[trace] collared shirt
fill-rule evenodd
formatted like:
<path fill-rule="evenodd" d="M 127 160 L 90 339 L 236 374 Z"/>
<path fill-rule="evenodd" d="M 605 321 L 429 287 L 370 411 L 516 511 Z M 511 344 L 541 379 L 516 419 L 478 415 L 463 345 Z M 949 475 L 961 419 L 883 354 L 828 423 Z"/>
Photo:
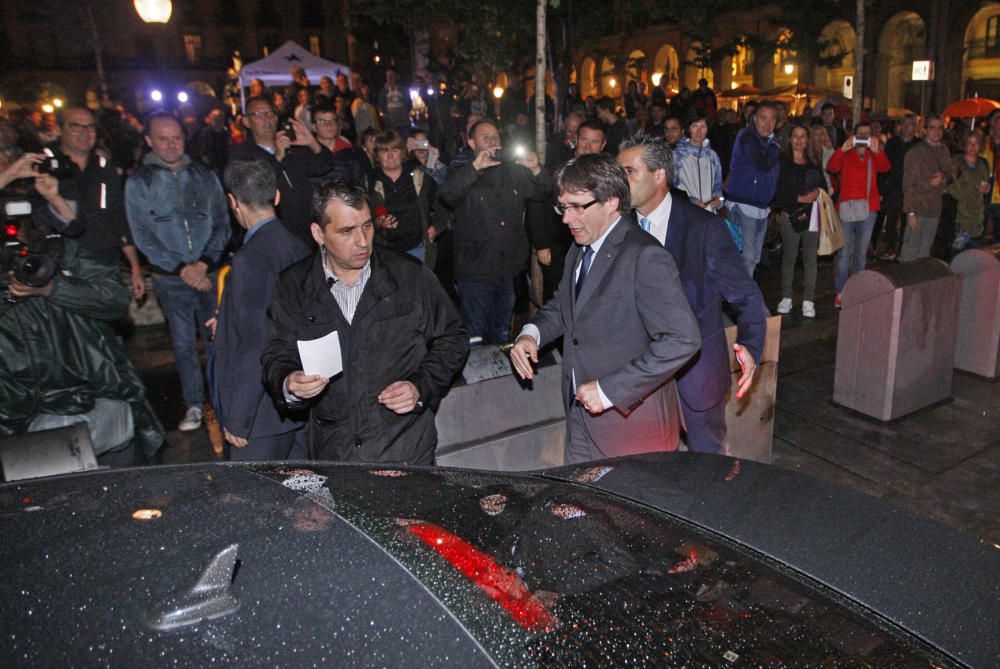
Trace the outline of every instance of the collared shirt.
<path fill-rule="evenodd" d="M 645 218 L 650 221 L 650 228 L 648 232 L 656 238 L 662 246 L 666 244 L 665 243 L 672 204 L 671 194 L 668 192 L 665 197 L 657 207 L 646 216 L 636 211 L 639 218 Z"/>
<path fill-rule="evenodd" d="M 621 220 L 619 216 L 608 228 L 602 236 L 589 245 L 593 252 L 593 257 L 596 258 L 598 252 L 609 234 Z M 528 322 L 522 329 L 518 336 L 529 335 L 535 340 L 536 346 L 540 344 L 540 330 L 533 324 Z M 598 392 L 604 408 L 606 410 L 615 406 L 604 393 L 600 386 L 599 380 L 595 380 Z M 578 279 L 580 270 L 582 265 L 582 254 L 581 259 L 577 264 L 574 274 L 574 283 Z M 575 394 L 577 386 L 577 381 L 575 373 L 575 369 L 572 370 L 572 386 Z M 591 263 L 591 271 L 593 267 L 593 263 Z"/>
<path fill-rule="evenodd" d="M 362 296 L 365 287 L 371 275 L 371 263 L 369 258 L 362 270 L 359 279 L 353 286 L 347 284 L 336 276 L 329 268 L 327 264 L 327 253 L 325 247 L 321 247 L 322 265 L 325 277 L 331 293 L 341 310 L 348 323 L 352 323 L 354 314 Z"/>
<path fill-rule="evenodd" d="M 252 237 L 265 225 L 273 221 L 277 220 L 276 217 L 269 217 L 255 224 L 246 231 L 243 242 L 244 245 L 249 242 Z"/>
<path fill-rule="evenodd" d="M 258 143 L 257 145 L 258 147 L 272 155 L 276 155 L 276 147 L 271 147 L 263 145 L 262 145 Z"/>

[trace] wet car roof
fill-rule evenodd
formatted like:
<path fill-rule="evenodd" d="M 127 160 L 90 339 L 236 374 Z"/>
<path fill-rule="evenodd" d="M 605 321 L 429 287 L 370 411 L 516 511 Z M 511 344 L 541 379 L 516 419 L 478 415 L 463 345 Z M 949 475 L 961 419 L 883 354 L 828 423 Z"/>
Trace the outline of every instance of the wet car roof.
<path fill-rule="evenodd" d="M 518 476 L 457 470 L 333 465 L 227 465 L 155 468 L 70 477 L 0 487 L 0 512 L 4 519 L 3 564 L 17 566 L 0 585 L 0 608 L 11 629 L 0 658 L 5 666 L 67 663 L 136 665 L 157 657 L 174 664 L 401 666 L 821 666 L 949 667 L 953 660 L 828 586 L 798 573 L 757 546 L 752 549 L 649 505 L 659 483 L 662 508 L 671 498 L 700 508 L 682 476 L 667 477 L 663 459 L 565 469 L 548 476 Z M 237 561 L 228 594 L 239 603 L 236 610 L 164 631 L 152 625 L 158 612 L 167 611 L 221 552 L 235 543 Z M 763 482 L 752 467 L 725 481 L 731 491 L 755 488 Z M 731 460 L 714 457 L 711 469 L 697 472 L 702 484 L 731 470 Z"/>

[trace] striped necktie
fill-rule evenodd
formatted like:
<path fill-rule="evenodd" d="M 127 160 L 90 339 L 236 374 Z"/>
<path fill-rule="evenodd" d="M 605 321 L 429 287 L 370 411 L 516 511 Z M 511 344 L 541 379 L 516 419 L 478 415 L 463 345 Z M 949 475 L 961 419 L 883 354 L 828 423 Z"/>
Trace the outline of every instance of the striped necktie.
<path fill-rule="evenodd" d="M 639 221 L 641 227 L 644 232 L 649 232 L 651 228 L 651 222 L 649 219 L 640 216 Z"/>

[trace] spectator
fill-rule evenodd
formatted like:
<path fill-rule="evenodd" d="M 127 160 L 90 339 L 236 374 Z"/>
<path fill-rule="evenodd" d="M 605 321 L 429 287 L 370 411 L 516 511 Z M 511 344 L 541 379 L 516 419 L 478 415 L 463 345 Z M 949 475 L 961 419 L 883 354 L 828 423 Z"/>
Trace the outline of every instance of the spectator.
<path fill-rule="evenodd" d="M 163 442 L 163 429 L 147 399 L 145 387 L 128 358 L 120 339 L 114 335 L 111 324 L 127 316 L 130 293 L 123 285 L 117 268 L 88 258 L 73 239 L 58 237 L 59 252 L 45 236 L 74 225 L 72 205 L 59 194 L 58 184 L 52 175 L 39 176 L 33 166 L 44 157 L 39 154 L 27 154 L 11 164 L 11 145 L 0 146 L 0 189 L 16 179 L 32 178 L 44 205 L 33 207 L 32 217 L 19 222 L 18 239 L 29 250 L 59 254 L 59 270 L 43 285 L 31 287 L 12 275 L 7 281 L 7 301 L 0 313 L 0 437 L 48 427 L 67 415 L 81 416 L 89 425 L 129 422 L 121 419 L 104 420 L 120 412 L 131 413 L 132 431 L 112 429 L 113 434 L 98 434 L 91 428 L 99 464 L 131 466 L 138 454 L 151 462 Z"/>
<path fill-rule="evenodd" d="M 837 122 L 836 115 L 836 108 L 834 104 L 830 102 L 825 102 L 820 109 L 820 114 L 823 126 L 829 134 L 832 145 L 838 147 L 844 144 L 847 134 L 841 124 Z"/>
<path fill-rule="evenodd" d="M 674 116 L 670 116 L 665 119 L 663 126 L 663 135 L 671 149 L 675 148 L 684 136 L 684 132 L 682 123 L 680 119 Z"/>
<path fill-rule="evenodd" d="M 437 185 L 443 185 L 446 179 L 447 167 L 440 159 L 440 150 L 431 144 L 427 134 L 421 130 L 415 130 L 407 141 L 407 148 L 411 160 L 416 162 L 425 173 L 433 178 Z"/>
<path fill-rule="evenodd" d="M 663 124 L 666 118 L 666 108 L 664 104 L 653 102 L 650 107 L 650 115 L 643 129 L 646 134 L 652 136 L 664 136 Z"/>
<path fill-rule="evenodd" d="M 320 78 L 319 88 L 316 92 L 315 98 L 316 105 L 324 104 L 332 106 L 332 101 L 337 91 L 336 90 L 332 79 L 328 76 L 325 75 Z"/>
<path fill-rule="evenodd" d="M 965 140 L 964 153 L 955 157 L 953 161 L 953 172 L 956 176 L 955 180 L 946 190 L 957 202 L 957 211 L 956 220 L 957 228 L 955 240 L 952 246 L 953 253 L 959 252 L 970 246 L 977 247 L 982 245 L 982 238 L 984 231 L 984 195 L 989 193 L 989 170 L 986 160 L 980 156 L 982 139 L 978 132 L 971 132 Z"/>
<path fill-rule="evenodd" d="M 266 386 L 280 408 L 309 408 L 309 453 L 314 459 L 420 465 L 432 465 L 437 438 L 434 417 L 442 397 L 464 365 L 468 350 L 467 335 L 452 304 L 431 271 L 384 247 L 372 247 L 374 229 L 368 197 L 362 190 L 331 182 L 317 192 L 311 230 L 320 252 L 282 272 L 269 310 L 270 336 L 262 358 Z M 299 340 L 321 337 L 337 331 L 343 354 L 343 372 L 332 379 L 304 373 L 297 346 Z M 307 317 L 320 312 L 323 318 Z M 329 304 L 331 294 L 337 306 Z"/>
<path fill-rule="evenodd" d="M 280 193 L 279 214 L 282 224 L 308 244 L 312 238 L 309 231 L 312 190 L 310 178 L 325 175 L 331 170 L 331 164 L 321 156 L 322 146 L 301 122 L 295 119 L 290 121 L 294 129 L 294 139 L 285 131 L 278 132 L 278 113 L 273 104 L 266 98 L 253 98 L 247 104 L 244 126 L 252 133 L 252 140 L 234 147 L 231 152 L 231 160 L 264 160 L 271 165 L 276 174 Z"/>
<path fill-rule="evenodd" d="M 268 89 L 261 79 L 253 79 L 250 83 L 248 93 L 250 98 L 266 96 L 268 93 Z"/>
<path fill-rule="evenodd" d="M 777 119 L 775 129 L 775 137 L 783 153 L 787 147 L 789 135 L 793 127 L 788 121 L 787 107 L 784 102 L 776 101 L 775 103 L 777 110 Z"/>
<path fill-rule="evenodd" d="M 647 101 L 646 96 L 640 93 L 637 80 L 633 80 L 628 81 L 627 86 L 626 93 L 624 97 L 624 106 L 627 119 L 634 119 L 638 110 L 646 107 Z"/>
<path fill-rule="evenodd" d="M 224 168 L 228 161 L 229 145 L 229 131 L 226 126 L 226 119 L 225 112 L 219 108 L 212 108 L 204 118 L 205 124 L 198 132 L 195 138 L 193 155 L 221 178 Z"/>
<path fill-rule="evenodd" d="M 216 312 L 216 272 L 230 233 L 228 212 L 220 182 L 210 170 L 184 153 L 184 135 L 179 122 L 172 116 L 160 112 L 148 120 L 146 139 L 152 150 L 145 158 L 142 165 L 128 180 L 125 193 L 128 218 L 137 247 L 144 253 L 151 263 L 156 294 L 169 326 L 186 412 L 177 428 L 183 432 L 197 429 L 202 425 L 204 405 L 204 381 L 197 346 L 197 333 L 201 333 L 207 357 L 211 357 L 212 341 L 206 323 Z"/>
<path fill-rule="evenodd" d="M 703 111 L 708 119 L 713 121 L 717 118 L 718 110 L 717 99 L 713 90 L 709 88 L 707 79 L 701 78 L 698 82 L 698 86 L 692 95 L 691 110 L 695 111 L 699 110 Z"/>
<path fill-rule="evenodd" d="M 278 197 L 276 175 L 265 161 L 234 160 L 224 170 L 228 204 L 240 227 L 245 230 L 243 245 L 236 252 L 226 279 L 215 332 L 214 374 L 219 393 L 217 414 L 226 444 L 226 459 L 236 461 L 306 459 L 308 455 L 300 417 L 278 412 L 263 386 L 261 357 L 267 340 L 267 311 L 279 273 L 288 266 L 311 255 L 311 248 L 281 225 L 276 217 L 275 202 Z"/>
<path fill-rule="evenodd" d="M 782 240 L 782 299 L 776 308 L 779 314 L 789 314 L 794 306 L 794 273 L 798 253 L 801 246 L 804 272 L 803 282 L 802 313 L 805 318 L 814 318 L 816 314 L 814 297 L 817 271 L 817 253 L 819 244 L 818 215 L 816 202 L 821 188 L 827 185 L 816 159 L 817 151 L 810 146 L 810 131 L 799 125 L 794 125 L 789 135 L 789 143 L 781 158 L 778 183 L 774 201 L 775 207 L 779 209 Z M 814 126 L 828 143 L 829 137 L 821 126 Z"/>
<path fill-rule="evenodd" d="M 321 146 L 320 156 L 329 167 L 329 171 L 311 177 L 312 185 L 317 186 L 334 179 L 364 188 L 367 184 L 365 171 L 358 152 L 352 144 L 340 136 L 340 123 L 331 107 L 314 107 L 312 116 L 313 124 L 316 129 L 316 138 Z"/>
<path fill-rule="evenodd" d="M 615 104 L 613 99 L 605 95 L 596 101 L 596 117 L 607 125 L 606 136 L 606 143 L 605 152 L 613 156 L 617 155 L 619 144 L 624 140 L 627 135 L 627 125 L 624 119 L 620 118 L 615 111 Z"/>
<path fill-rule="evenodd" d="M 350 104 L 345 96 L 338 93 L 334 98 L 334 111 L 340 123 L 341 133 L 347 140 L 352 142 L 356 140 L 357 134 L 355 130 L 354 121 L 350 109 Z"/>
<path fill-rule="evenodd" d="M 708 137 L 713 148 L 719 156 L 723 171 L 724 182 L 728 177 L 734 143 L 739 130 L 739 116 L 735 110 L 725 109 L 719 112 L 716 123 L 710 128 Z"/>
<path fill-rule="evenodd" d="M 606 145 L 607 128 L 606 124 L 598 119 L 588 119 L 581 124 L 577 133 L 577 141 L 576 156 L 594 153 L 604 152 Z"/>
<path fill-rule="evenodd" d="M 406 136 L 410 125 L 409 115 L 411 102 L 407 91 L 397 84 L 395 70 L 387 69 L 385 75 L 385 84 L 379 94 L 378 105 L 383 115 L 384 125 L 387 130 L 392 130 L 404 137 Z"/>
<path fill-rule="evenodd" d="M 882 148 L 880 137 L 873 136 L 870 122 L 861 122 L 855 127 L 853 132 L 831 156 L 827 169 L 840 177 L 839 213 L 844 235 L 844 246 L 837 252 L 835 284 L 836 293 L 835 306 L 840 308 L 842 290 L 849 277 L 865 268 L 868 248 L 880 203 L 877 176 L 888 171 L 891 166 Z"/>
<path fill-rule="evenodd" d="M 509 84 L 500 100 L 500 122 L 505 126 L 515 123 L 517 115 L 527 113 L 527 107 L 526 102 L 527 96 L 523 84 L 522 79 L 518 74 L 512 73 L 509 78 Z"/>
<path fill-rule="evenodd" d="M 434 263 L 433 243 L 439 231 L 436 227 L 435 210 L 434 206 L 437 195 L 436 183 L 414 162 L 404 161 L 407 153 L 403 139 L 393 131 L 387 131 L 376 138 L 375 151 L 377 166 L 372 190 L 375 209 L 375 226 L 380 239 L 390 248 L 411 255 L 433 269 Z"/>
<path fill-rule="evenodd" d="M 810 162 L 819 168 L 824 178 L 825 190 L 833 197 L 836 192 L 831 174 L 826 168 L 833 154 L 834 149 L 830 142 L 829 135 L 821 125 L 812 123 L 809 127 L 810 139 L 808 149 L 808 157 Z"/>
<path fill-rule="evenodd" d="M 547 144 L 546 168 L 557 169 L 575 155 L 577 142 L 577 133 L 584 120 L 580 113 L 572 112 L 566 115 L 563 125 L 563 133 L 558 139 Z"/>
<path fill-rule="evenodd" d="M 349 84 L 349 80 L 347 76 L 343 71 L 339 71 L 336 76 L 336 88 L 339 95 L 344 98 L 348 106 L 353 102 L 355 95 Z"/>
<path fill-rule="evenodd" d="M 469 143 L 475 157 L 472 162 L 450 171 L 441 193 L 442 201 L 455 210 L 454 270 L 461 314 L 470 335 L 481 336 L 486 343 L 507 343 L 515 298 L 513 278 L 527 268 L 530 247 L 523 224 L 525 199 L 544 200 L 551 191 L 551 178 L 539 163 L 537 155 L 530 151 L 515 164 L 497 159 L 501 149 L 499 129 L 494 122 L 484 119 L 471 126 Z"/>
<path fill-rule="evenodd" d="M 85 107 L 71 106 L 62 110 L 62 134 L 59 147 L 55 152 L 70 159 L 70 175 L 58 182 L 60 194 L 66 199 L 76 203 L 76 218 L 84 231 L 79 238 L 80 250 L 99 262 L 117 268 L 122 254 L 127 259 L 130 269 L 131 295 L 137 300 L 145 294 L 145 280 L 136 249 L 129 232 L 120 177 L 111 162 L 96 150 L 98 125 L 93 113 Z"/>
<path fill-rule="evenodd" d="M 986 160 L 991 175 L 990 184 L 991 189 L 987 199 L 987 214 L 989 229 L 986 231 L 993 235 L 993 241 L 997 242 L 1000 231 L 1000 110 L 994 110 L 989 117 L 989 135 L 984 138 L 982 155 Z"/>
<path fill-rule="evenodd" d="M 776 189 L 779 170 L 780 149 L 773 135 L 777 112 L 773 103 L 765 100 L 756 108 L 749 125 L 739 132 L 735 141 L 728 180 L 727 198 L 730 202 L 730 212 L 733 222 L 742 229 L 744 243 L 743 256 L 747 271 L 752 277 L 761 257 L 771 202 Z"/>
<path fill-rule="evenodd" d="M 380 127 L 378 109 L 371 101 L 370 96 L 370 87 L 365 81 L 361 81 L 359 85 L 359 95 L 355 98 L 351 104 L 350 111 L 353 118 L 355 131 L 359 136 L 369 128 L 377 129 Z"/>
<path fill-rule="evenodd" d="M 686 118 L 689 114 L 692 102 L 691 90 L 685 85 L 671 100 L 670 105 L 670 115 L 679 118 Z"/>
<path fill-rule="evenodd" d="M 315 131 L 311 123 L 311 115 L 313 107 L 308 88 L 299 88 L 296 94 L 297 104 L 293 112 L 292 116 L 305 126 L 312 134 Z"/>
<path fill-rule="evenodd" d="M 903 215 L 903 177 L 906 153 L 921 140 L 916 136 L 917 120 L 915 115 L 907 114 L 901 121 L 899 134 L 891 137 L 886 144 L 885 151 L 892 167 L 886 176 L 883 197 L 883 209 L 885 217 L 876 255 L 885 260 L 896 260 L 902 235 L 900 234 L 901 226 L 906 224 Z"/>
<path fill-rule="evenodd" d="M 904 262 L 929 256 L 936 233 L 942 206 L 942 195 L 953 180 L 952 163 L 950 153 L 943 142 L 944 124 L 942 117 L 937 114 L 929 114 L 926 120 L 926 137 L 905 154 L 903 180 L 904 206 L 906 221 L 900 260 Z"/>
<path fill-rule="evenodd" d="M 677 187 L 686 192 L 691 202 L 714 213 L 722 205 L 722 170 L 718 155 L 713 151 L 707 138 L 708 128 L 705 111 L 692 112 L 688 125 L 688 138 L 682 138 L 674 149 L 674 159 L 676 170 L 675 180 Z"/>

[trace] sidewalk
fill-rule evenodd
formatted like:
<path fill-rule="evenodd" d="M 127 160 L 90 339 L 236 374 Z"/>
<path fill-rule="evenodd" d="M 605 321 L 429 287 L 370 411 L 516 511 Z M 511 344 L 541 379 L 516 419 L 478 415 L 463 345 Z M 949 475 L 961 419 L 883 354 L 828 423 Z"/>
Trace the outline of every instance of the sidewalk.
<path fill-rule="evenodd" d="M 823 478 L 899 504 L 917 514 L 964 531 L 1000 548 L 1000 384 L 956 373 L 953 384 L 954 401 L 905 417 L 889 426 L 831 405 L 838 317 L 833 305 L 833 267 L 830 259 L 821 259 L 816 294 L 817 318 L 802 318 L 798 296 L 795 310 L 783 318 L 772 464 Z M 129 351 L 149 389 L 151 400 L 169 432 L 162 459 L 169 464 L 222 459 L 221 436 L 210 411 L 204 428 L 184 434 L 173 429 L 184 413 L 166 327 L 161 325 L 138 329 L 128 343 Z M 768 306 L 773 310 L 780 298 L 780 268 L 762 268 L 758 275 Z"/>

